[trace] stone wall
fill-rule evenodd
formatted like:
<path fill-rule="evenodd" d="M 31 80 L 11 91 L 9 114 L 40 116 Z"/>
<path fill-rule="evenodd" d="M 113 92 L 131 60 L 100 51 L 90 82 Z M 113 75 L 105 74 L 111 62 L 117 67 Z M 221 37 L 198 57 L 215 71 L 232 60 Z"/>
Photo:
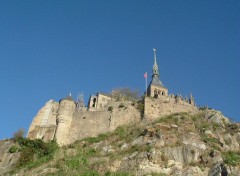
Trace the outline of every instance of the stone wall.
<path fill-rule="evenodd" d="M 140 122 L 141 120 L 141 116 L 139 111 L 129 102 L 125 101 L 126 102 L 116 102 L 112 104 L 113 110 L 111 111 L 106 110 L 102 111 L 95 111 L 79 112 L 75 112 L 74 117 L 73 117 L 70 129 L 69 138 L 69 143 L 71 143 L 77 140 L 80 140 L 87 137 L 93 137 L 98 135 L 99 134 L 113 131 L 114 130 L 119 126 L 134 123 Z"/>
<path fill-rule="evenodd" d="M 96 97 L 95 95 L 91 95 L 88 103 L 88 110 L 91 111 L 97 111 L 106 109 L 108 104 L 112 101 L 112 98 L 108 95 L 106 95 L 102 93 L 97 93 Z"/>
<path fill-rule="evenodd" d="M 97 110 L 98 109 L 106 109 L 107 108 L 107 104 L 113 99 L 111 97 L 104 95 L 100 93 L 98 93 Z"/>
<path fill-rule="evenodd" d="M 122 125 L 127 125 L 133 123 L 137 123 L 141 121 L 141 112 L 139 112 L 133 102 L 123 101 L 116 101 L 108 99 L 104 96 L 100 96 L 101 101 L 105 105 L 100 109 L 95 108 L 95 111 L 76 111 L 76 103 L 72 100 L 64 99 L 60 101 L 60 104 L 52 100 L 47 102 L 44 107 L 40 110 L 34 119 L 29 129 L 28 138 L 33 139 L 40 138 L 46 141 L 51 140 L 55 137 L 57 141 L 60 146 L 69 144 L 87 137 L 91 137 L 96 136 L 99 134 L 109 132 L 114 130 L 118 127 Z M 144 110 L 144 115 L 145 119 L 155 119 L 162 116 L 167 115 L 174 113 L 181 112 L 196 112 L 199 110 L 193 105 L 189 104 L 189 102 L 185 101 L 178 97 L 177 99 L 173 96 L 159 96 L 158 98 L 146 97 L 144 101 L 145 105 Z"/>
<path fill-rule="evenodd" d="M 145 105 L 144 110 L 144 117 L 148 119 L 153 119 L 157 118 L 161 116 L 168 115 L 173 113 L 184 112 L 191 112 L 193 113 L 198 112 L 198 108 L 193 105 L 189 104 L 189 103 L 179 99 L 177 103 L 176 100 L 174 97 L 168 96 L 160 96 L 157 98 L 146 97 L 144 101 Z"/>

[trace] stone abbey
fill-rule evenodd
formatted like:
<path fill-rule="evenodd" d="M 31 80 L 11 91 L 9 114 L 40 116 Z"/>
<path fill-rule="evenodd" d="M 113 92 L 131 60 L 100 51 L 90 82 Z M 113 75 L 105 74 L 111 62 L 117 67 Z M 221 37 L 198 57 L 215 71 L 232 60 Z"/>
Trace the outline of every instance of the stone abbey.
<path fill-rule="evenodd" d="M 195 106 L 195 102 L 192 95 L 188 98 L 183 98 L 182 96 L 178 95 L 169 94 L 167 88 L 163 86 L 163 84 L 160 79 L 156 55 L 156 49 L 154 49 L 154 62 L 152 72 L 152 78 L 147 90 L 146 95 L 143 100 L 144 104 L 144 108 L 143 112 L 138 110 L 136 103 L 130 101 L 116 100 L 111 95 L 98 92 L 96 95 L 91 95 L 87 106 L 84 105 L 83 97 L 79 96 L 78 100 L 74 101 L 71 94 L 65 98 L 61 99 L 59 102 L 52 100 L 50 100 L 42 107 L 34 118 L 29 128 L 27 137 L 31 139 L 42 139 L 45 141 L 51 140 L 55 138 L 60 146 L 67 145 L 86 137 L 93 137 L 99 134 L 115 130 L 118 126 L 134 123 L 140 123 L 143 119 L 146 121 L 155 119 L 165 115 L 180 112 L 189 112 L 194 113 L 198 112 L 198 108 Z M 119 108 L 121 104 L 126 108 Z"/>

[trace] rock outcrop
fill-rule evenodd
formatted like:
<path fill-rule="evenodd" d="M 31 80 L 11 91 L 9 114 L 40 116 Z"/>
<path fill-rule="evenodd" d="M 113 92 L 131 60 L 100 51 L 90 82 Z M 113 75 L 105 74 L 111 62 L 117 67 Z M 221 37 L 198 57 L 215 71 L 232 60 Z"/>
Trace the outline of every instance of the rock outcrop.
<path fill-rule="evenodd" d="M 231 175 L 236 176 L 240 175 L 240 160 L 239 145 L 240 125 L 231 123 L 221 114 L 213 110 L 204 110 L 196 114 L 182 113 L 178 113 L 162 117 L 154 121 L 148 121 L 144 120 L 128 125 L 119 126 L 113 131 L 94 137 L 89 137 L 64 147 L 57 152 L 52 160 L 29 170 L 21 169 L 17 172 L 18 176 L 55 174 L 56 175 L 76 175 L 88 173 L 92 173 L 102 175 L 113 173 L 124 173 L 127 175 L 135 175 L 139 176 L 159 174 L 163 175 L 182 176 L 187 176 L 191 175 L 195 176 L 224 176 Z M 10 141 L 6 141 L 0 145 L 5 152 L 1 156 L 1 173 L 8 173 L 20 152 L 11 155 L 8 151 L 13 143 Z M 121 111 L 124 116 L 126 110 L 115 108 L 116 112 Z M 211 117 L 218 120 L 213 120 Z"/>
<path fill-rule="evenodd" d="M 13 153 L 9 152 L 10 149 L 14 144 L 13 140 L 1 140 L 0 143 L 0 175 L 2 175 L 2 174 L 11 170 L 13 166 L 19 158 L 19 153 Z"/>

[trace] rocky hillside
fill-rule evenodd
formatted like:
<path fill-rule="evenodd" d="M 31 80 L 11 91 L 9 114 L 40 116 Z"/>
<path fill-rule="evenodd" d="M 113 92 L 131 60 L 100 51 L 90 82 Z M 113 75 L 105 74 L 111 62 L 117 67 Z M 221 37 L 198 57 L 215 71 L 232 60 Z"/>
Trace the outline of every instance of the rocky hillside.
<path fill-rule="evenodd" d="M 98 137 L 87 138 L 59 149 L 54 141 L 46 143 L 39 140 L 15 139 L 15 143 L 12 141 L 1 141 L 0 146 L 0 175 L 15 175 L 19 176 L 46 175 L 69 175 L 73 176 L 82 175 L 98 175 L 115 176 L 135 175 L 140 176 L 145 175 L 162 176 L 166 175 L 195 176 L 210 176 L 227 175 L 240 176 L 240 153 L 239 149 L 240 141 L 240 124 L 230 123 L 220 112 L 212 110 L 201 110 L 199 114 L 178 113 L 163 117 L 151 122 L 143 120 L 141 123 L 129 126 L 118 127 L 114 132 L 99 135 Z"/>

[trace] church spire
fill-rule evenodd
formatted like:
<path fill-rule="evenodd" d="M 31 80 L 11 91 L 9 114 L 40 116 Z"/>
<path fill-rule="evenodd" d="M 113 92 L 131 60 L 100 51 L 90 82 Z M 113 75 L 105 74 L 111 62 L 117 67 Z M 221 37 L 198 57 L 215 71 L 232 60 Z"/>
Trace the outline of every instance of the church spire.
<path fill-rule="evenodd" d="M 156 50 L 157 49 L 153 48 L 154 54 L 154 63 L 152 73 L 152 79 L 151 84 L 159 86 L 163 86 L 162 82 L 159 80 L 159 74 L 157 62 L 156 55 Z"/>
<path fill-rule="evenodd" d="M 153 71 L 153 75 L 156 74 L 154 75 L 158 75 L 159 78 L 158 65 L 157 66 L 156 55 L 156 50 L 157 49 L 153 48 L 154 54 L 154 60 Z"/>

